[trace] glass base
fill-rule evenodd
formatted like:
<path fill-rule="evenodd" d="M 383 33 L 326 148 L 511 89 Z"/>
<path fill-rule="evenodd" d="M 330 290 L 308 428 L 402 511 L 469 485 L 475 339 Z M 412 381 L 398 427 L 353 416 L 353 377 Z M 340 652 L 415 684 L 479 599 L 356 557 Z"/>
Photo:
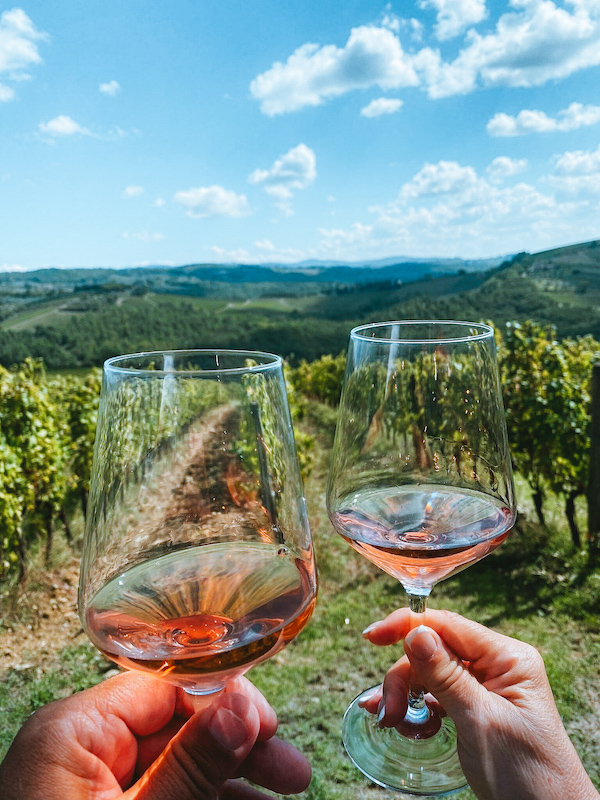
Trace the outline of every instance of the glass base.
<path fill-rule="evenodd" d="M 185 686 L 181 687 L 187 694 L 195 696 L 208 696 L 222 692 L 224 687 L 220 685 L 216 687 L 205 688 L 190 686 Z"/>
<path fill-rule="evenodd" d="M 358 696 L 348 708 L 343 719 L 342 732 L 343 743 L 351 760 L 366 777 L 383 788 L 395 790 L 405 798 L 423 797 L 437 798 L 450 795 L 463 789 L 467 784 L 457 755 L 457 736 L 454 724 L 449 717 L 444 717 L 437 733 L 427 739 L 411 739 L 401 735 L 395 728 L 379 729 L 376 715 L 370 714 L 358 705 L 359 700 L 374 690 L 370 689 Z"/>

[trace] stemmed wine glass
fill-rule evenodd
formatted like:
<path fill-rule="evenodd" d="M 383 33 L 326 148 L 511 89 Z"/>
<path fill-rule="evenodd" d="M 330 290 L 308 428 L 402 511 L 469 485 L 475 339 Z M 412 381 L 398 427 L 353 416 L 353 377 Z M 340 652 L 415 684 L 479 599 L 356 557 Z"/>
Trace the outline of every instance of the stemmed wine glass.
<path fill-rule="evenodd" d="M 486 325 L 452 321 L 400 321 L 363 325 L 352 330 L 328 484 L 327 505 L 332 525 L 353 548 L 400 581 L 407 593 L 410 609 L 417 614 L 425 611 L 427 598 L 435 584 L 489 554 L 504 540 L 515 523 L 516 511 L 511 466 L 492 327 Z M 399 727 L 379 730 L 376 718 L 358 705 L 372 690 L 363 693 L 351 704 L 343 720 L 343 739 L 348 754 L 359 769 L 375 783 L 411 796 L 438 796 L 460 790 L 466 783 L 457 755 L 455 724 L 426 705 L 422 688 L 410 687 L 407 716 Z"/>
<path fill-rule="evenodd" d="M 89 638 L 105 655 L 123 667 L 150 673 L 199 696 L 219 692 L 228 682 L 279 651 L 300 632 L 310 617 L 316 600 L 316 574 L 306 509 L 280 357 L 271 354 L 243 351 L 201 350 L 145 353 L 115 357 L 105 363 L 79 586 L 79 612 Z"/>

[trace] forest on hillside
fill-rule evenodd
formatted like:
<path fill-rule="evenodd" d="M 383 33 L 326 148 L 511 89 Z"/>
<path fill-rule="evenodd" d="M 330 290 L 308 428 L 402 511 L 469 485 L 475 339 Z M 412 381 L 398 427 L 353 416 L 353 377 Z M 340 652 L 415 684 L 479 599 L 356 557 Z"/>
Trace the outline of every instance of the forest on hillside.
<path fill-rule="evenodd" d="M 298 272 L 259 268 L 182 268 L 150 272 L 91 270 L 87 277 L 82 270 L 49 270 L 0 280 L 0 364 L 11 367 L 28 357 L 41 358 L 51 370 L 98 366 L 115 354 L 170 348 L 196 348 L 211 347 L 257 349 L 277 352 L 293 364 L 344 351 L 350 329 L 361 322 L 391 319 L 446 319 L 487 320 L 502 328 L 507 322 L 530 320 L 555 327 L 559 338 L 590 334 L 600 339 L 600 248 L 597 241 L 539 254 L 521 254 L 491 269 L 461 268 L 442 272 L 418 270 L 418 280 L 401 280 L 395 276 L 414 274 L 415 263 L 370 270 L 336 267 Z"/>

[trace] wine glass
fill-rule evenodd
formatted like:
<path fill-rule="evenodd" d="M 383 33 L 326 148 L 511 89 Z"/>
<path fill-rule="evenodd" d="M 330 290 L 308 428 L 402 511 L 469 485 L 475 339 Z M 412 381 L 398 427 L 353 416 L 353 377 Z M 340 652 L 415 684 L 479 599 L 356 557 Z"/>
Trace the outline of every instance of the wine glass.
<path fill-rule="evenodd" d="M 154 675 L 196 695 L 211 695 L 256 664 L 274 655 L 298 634 L 310 618 L 316 599 L 316 573 L 302 485 L 280 357 L 265 353 L 217 350 L 182 350 L 119 356 L 105 362 L 82 559 L 78 604 L 82 623 L 93 644 L 118 665 Z"/>
<path fill-rule="evenodd" d="M 363 325 L 352 330 L 328 484 L 327 508 L 333 526 L 353 548 L 401 582 L 408 596 L 410 609 L 418 615 L 425 611 L 427 598 L 435 584 L 489 554 L 506 538 L 516 519 L 513 481 L 492 327 L 486 325 L 454 321 L 400 321 Z M 437 796 L 452 793 L 467 785 L 457 757 L 455 724 L 427 706 L 421 687 L 410 687 L 407 717 L 398 728 L 379 730 L 375 717 L 358 705 L 372 690 L 362 693 L 347 710 L 343 725 L 344 745 L 354 764 L 375 783 L 410 796 Z"/>

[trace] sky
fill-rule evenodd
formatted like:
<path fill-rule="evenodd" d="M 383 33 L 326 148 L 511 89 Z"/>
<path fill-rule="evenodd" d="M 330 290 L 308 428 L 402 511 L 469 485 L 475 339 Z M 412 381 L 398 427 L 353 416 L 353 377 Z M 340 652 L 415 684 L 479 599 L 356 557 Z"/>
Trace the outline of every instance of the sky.
<path fill-rule="evenodd" d="M 397 256 L 487 258 L 541 250 L 600 238 L 600 0 L 420 0 L 385 3 L 340 0 L 101 0 L 38 0 L 3 6 L 0 0 L 0 271 L 49 267 L 117 267 L 203 263 L 293 263 L 308 259 L 353 262 Z"/>

